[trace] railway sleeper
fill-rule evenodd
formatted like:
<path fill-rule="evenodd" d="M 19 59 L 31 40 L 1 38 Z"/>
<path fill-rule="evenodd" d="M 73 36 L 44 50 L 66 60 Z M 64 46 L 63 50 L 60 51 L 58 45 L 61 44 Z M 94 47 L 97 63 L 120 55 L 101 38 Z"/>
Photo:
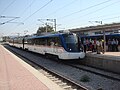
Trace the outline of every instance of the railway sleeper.
<path fill-rule="evenodd" d="M 71 88 L 72 90 L 72 87 L 70 86 L 65 86 L 62 88 L 69 90 Z"/>
<path fill-rule="evenodd" d="M 67 84 L 68 83 L 63 83 L 63 82 L 58 85 L 60 86 L 66 86 Z"/>
<path fill-rule="evenodd" d="M 52 75 L 48 74 L 44 75 L 50 78 L 50 77 L 54 77 Z"/>
<path fill-rule="evenodd" d="M 44 70 L 42 71 L 45 76 L 50 75 L 47 71 Z"/>
<path fill-rule="evenodd" d="M 56 79 L 56 77 L 52 76 L 53 77 L 48 77 L 51 79 Z"/>
<path fill-rule="evenodd" d="M 57 78 L 55 79 L 50 79 L 53 81 L 55 81 L 53 82 L 60 80 Z"/>
<path fill-rule="evenodd" d="M 44 70 L 40 68 L 38 71 L 44 74 L 45 76 L 45 74 Z"/>
<path fill-rule="evenodd" d="M 58 84 L 63 82 L 60 80 L 56 80 L 58 81 L 53 81 Z"/>

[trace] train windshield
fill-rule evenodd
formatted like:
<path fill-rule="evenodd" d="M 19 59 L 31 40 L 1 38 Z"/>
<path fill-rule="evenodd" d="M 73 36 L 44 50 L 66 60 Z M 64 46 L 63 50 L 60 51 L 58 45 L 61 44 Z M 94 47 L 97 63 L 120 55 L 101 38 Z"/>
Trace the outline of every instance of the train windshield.
<path fill-rule="evenodd" d="M 67 34 L 63 35 L 66 46 L 68 52 L 79 52 L 80 50 L 78 48 L 78 39 L 76 35 L 77 34 Z"/>

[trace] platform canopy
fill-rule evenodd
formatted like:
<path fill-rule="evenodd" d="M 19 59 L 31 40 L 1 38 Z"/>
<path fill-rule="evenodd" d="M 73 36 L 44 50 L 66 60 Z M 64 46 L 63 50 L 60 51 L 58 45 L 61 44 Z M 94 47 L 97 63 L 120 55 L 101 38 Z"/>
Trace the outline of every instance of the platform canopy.
<path fill-rule="evenodd" d="M 106 51 L 106 40 L 105 31 L 113 31 L 120 30 L 120 23 L 114 23 L 110 24 L 107 24 L 95 26 L 91 26 L 82 28 L 70 29 L 69 30 L 69 31 L 74 33 L 85 32 L 92 32 L 103 31 L 104 47 L 104 54 Z"/>
<path fill-rule="evenodd" d="M 107 31 L 116 30 L 120 30 L 120 23 L 115 23 L 111 24 L 107 24 L 95 26 L 92 26 L 81 28 L 70 29 L 68 30 L 74 33 L 81 32 L 85 32 L 94 31 L 94 32 L 103 30 Z"/>

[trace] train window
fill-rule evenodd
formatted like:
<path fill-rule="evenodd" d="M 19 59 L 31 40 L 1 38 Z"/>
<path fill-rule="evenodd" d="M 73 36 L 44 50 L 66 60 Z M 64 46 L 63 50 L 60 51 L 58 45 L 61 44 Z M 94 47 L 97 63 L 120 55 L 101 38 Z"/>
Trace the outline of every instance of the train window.
<path fill-rule="evenodd" d="M 54 38 L 55 46 L 61 47 L 61 42 L 59 37 L 56 37 Z"/>
<path fill-rule="evenodd" d="M 46 38 L 39 38 L 39 45 L 46 45 Z"/>
<path fill-rule="evenodd" d="M 27 44 L 28 44 L 27 39 L 24 39 L 24 43 Z"/>
<path fill-rule="evenodd" d="M 40 37 L 38 40 L 38 44 L 41 45 L 42 45 L 42 39 Z"/>
<path fill-rule="evenodd" d="M 78 39 L 76 35 L 70 34 L 67 34 L 63 35 L 65 43 L 66 43 L 67 50 L 70 52 L 78 52 L 79 51 L 78 46 Z"/>
<path fill-rule="evenodd" d="M 27 40 L 28 43 L 26 44 L 31 44 L 32 43 L 30 39 Z"/>
<path fill-rule="evenodd" d="M 41 39 L 36 38 L 35 41 L 35 45 L 39 45 L 40 43 L 39 44 L 40 40 Z"/>
<path fill-rule="evenodd" d="M 67 34 L 65 36 L 64 34 L 64 39 L 66 43 L 77 43 L 77 39 L 76 36 L 75 37 L 72 33 L 71 35 Z"/>
<path fill-rule="evenodd" d="M 51 37 L 47 38 L 47 45 L 50 46 L 51 46 L 51 42 L 54 42 L 53 38 L 49 38 Z"/>
<path fill-rule="evenodd" d="M 28 39 L 27 42 L 27 44 L 32 45 L 34 45 L 34 39 Z"/>
<path fill-rule="evenodd" d="M 61 42 L 59 38 L 60 37 L 51 37 L 47 38 L 47 45 L 50 46 L 51 46 L 52 43 L 52 47 L 54 45 L 55 46 L 59 46 L 60 47 L 61 46 Z M 53 43 L 54 43 L 54 44 L 53 45 Z"/>

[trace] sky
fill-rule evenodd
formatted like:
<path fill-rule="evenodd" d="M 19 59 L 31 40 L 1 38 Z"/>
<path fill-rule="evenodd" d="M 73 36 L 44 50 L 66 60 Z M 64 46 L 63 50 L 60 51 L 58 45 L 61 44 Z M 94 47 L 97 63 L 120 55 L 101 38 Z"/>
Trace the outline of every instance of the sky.
<path fill-rule="evenodd" d="M 0 0 L 0 35 L 7 36 L 17 35 L 18 33 L 21 35 L 29 34 L 33 34 L 36 33 L 38 28 L 42 26 L 45 26 L 45 23 L 47 23 L 51 25 L 50 23 L 55 24 L 51 21 L 46 21 L 46 19 L 51 19 L 49 20 L 56 19 L 56 25 L 57 31 L 62 30 L 72 29 L 77 28 L 83 27 L 100 25 L 100 23 L 96 23 L 95 21 L 102 21 L 102 24 L 104 24 L 119 23 L 120 21 L 120 0 Z"/>

